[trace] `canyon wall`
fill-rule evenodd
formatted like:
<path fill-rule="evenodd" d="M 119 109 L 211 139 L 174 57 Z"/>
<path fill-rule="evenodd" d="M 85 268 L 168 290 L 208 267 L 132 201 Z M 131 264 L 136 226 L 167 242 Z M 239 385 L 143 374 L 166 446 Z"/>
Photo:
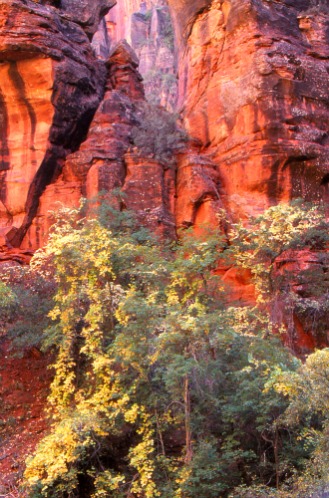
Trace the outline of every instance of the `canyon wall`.
<path fill-rule="evenodd" d="M 48 211 L 58 209 L 58 202 L 75 207 L 82 196 L 93 196 L 103 189 L 110 191 L 114 187 L 121 187 L 126 193 L 125 206 L 135 208 L 148 225 L 173 237 L 174 229 L 173 211 L 175 174 L 172 165 L 167 165 L 134 146 L 132 135 L 136 127 L 140 129 L 152 112 L 147 106 L 137 67 L 140 61 L 125 42 L 115 44 L 118 34 L 113 39 L 107 34 L 109 56 L 106 62 L 90 41 L 99 34 L 104 14 L 114 5 L 114 1 L 83 4 L 81 13 L 77 2 L 21 2 L 17 0 L 1 2 L 0 47 L 0 84 L 1 162 L 0 233 L 1 259 L 6 260 L 18 254 L 16 249 L 34 250 L 44 244 L 53 219 Z M 152 6 L 146 25 L 151 31 L 146 34 L 162 40 L 161 27 L 151 30 L 152 19 L 164 15 L 165 5 Z M 156 118 L 151 134 L 162 126 L 162 120 L 167 118 L 164 110 Z M 145 24 L 145 15 L 132 13 L 132 22 Z M 135 46 L 143 48 L 145 40 L 136 36 Z M 143 129 L 138 135 L 150 133 Z"/>
<path fill-rule="evenodd" d="M 298 197 L 329 203 L 329 10 L 323 3 L 309 0 L 167 0 L 140 1 L 116 0 L 0 0 L 0 261 L 27 262 L 33 252 L 45 243 L 54 218 L 52 213 L 62 205 L 76 208 L 82 196 L 91 199 L 100 193 L 121 189 L 115 201 L 119 209 L 134 209 L 140 222 L 162 236 L 174 238 L 179 227 L 202 227 L 203 223 L 217 225 L 219 211 L 224 209 L 230 221 L 260 213 L 269 206 Z M 0 486 L 12 483 L 18 452 L 22 461 L 47 428 L 40 420 L 50 374 L 46 367 L 47 360 L 36 350 L 37 357 L 20 359 L 20 374 L 17 370 L 17 360 L 9 358 L 7 344 L 2 343 L 1 355 L 4 373 L 2 397 L 14 392 L 15 417 L 27 417 L 22 433 L 8 434 L 0 464 Z M 274 269 L 280 275 L 290 271 L 290 288 L 300 298 L 312 296 L 312 275 L 324 273 L 319 294 L 323 304 L 328 290 L 328 256 L 324 252 L 307 249 L 282 253 Z M 297 314 L 291 305 L 287 313 L 281 302 L 279 319 L 290 327 L 288 345 L 302 353 L 329 343 L 328 316 Z M 239 274 L 230 266 L 217 269 L 225 281 L 232 285 L 232 298 L 236 302 L 254 304 L 255 296 L 249 273 Z M 158 105 L 180 112 L 180 121 L 187 133 L 175 124 L 176 118 Z M 168 7 L 171 13 L 175 35 L 173 43 Z M 22 381 L 24 396 L 15 393 Z M 45 379 L 35 386 L 35 377 Z"/>
<path fill-rule="evenodd" d="M 329 9 L 324 2 L 303 0 L 272 2 L 257 0 L 169 0 L 174 22 L 179 56 L 179 108 L 187 131 L 196 144 L 179 158 L 177 180 L 176 222 L 182 226 L 215 221 L 218 208 L 222 203 L 230 220 L 235 221 L 262 213 L 267 207 L 296 198 L 322 202 L 328 213 L 329 191 L 329 63 Z M 279 321 L 287 326 L 288 336 L 285 341 L 296 351 L 308 351 L 328 343 L 329 331 L 328 316 L 307 312 L 307 298 L 316 294 L 310 275 L 319 275 L 322 291 L 313 299 L 318 300 L 319 310 L 328 290 L 326 251 L 311 250 L 284 253 L 278 262 L 281 276 L 288 272 L 290 279 L 289 286 L 299 301 L 304 303 L 304 312 L 300 313 L 291 305 L 280 303 Z M 221 268 L 221 275 L 234 287 L 233 298 L 252 303 L 253 296 L 250 282 L 231 268 Z M 191 179 L 197 174 L 203 180 L 198 183 L 198 197 L 192 196 Z M 199 158 L 198 173 L 192 172 L 196 159 Z M 304 271 L 308 276 L 308 283 L 301 275 Z"/>
<path fill-rule="evenodd" d="M 199 142 L 200 151 L 215 163 L 223 190 L 222 200 L 233 218 L 259 213 L 271 205 L 297 197 L 316 200 L 326 197 L 329 166 L 328 110 L 329 56 L 329 12 L 327 7 L 312 7 L 312 2 L 305 0 L 270 2 L 263 0 L 169 0 L 174 19 L 179 50 L 179 101 L 187 132 Z"/>
<path fill-rule="evenodd" d="M 55 180 L 68 153 L 78 148 L 87 134 L 90 123 L 104 92 L 105 70 L 94 55 L 89 41 L 97 28 L 100 18 L 114 4 L 112 0 L 100 2 L 64 2 L 62 11 L 54 5 L 44 5 L 30 1 L 24 2 L 7 0 L 0 3 L 0 128 L 0 246 L 20 246 L 30 225 L 36 214 L 40 198 L 47 184 Z"/>
<path fill-rule="evenodd" d="M 119 201 L 113 200 L 118 206 L 133 210 L 139 219 L 154 232 L 173 238 L 175 233 L 174 212 L 172 202 L 175 189 L 175 177 L 174 170 L 165 166 L 159 161 L 144 154 L 142 148 L 132 147 L 132 134 L 139 129 L 145 116 L 149 115 L 141 78 L 137 70 L 138 60 L 128 43 L 123 41 L 118 43 L 111 53 L 106 65 L 107 77 L 104 96 L 90 125 L 87 137 L 78 150 L 67 155 L 58 177 L 46 187 L 39 200 L 38 210 L 21 246 L 23 249 L 36 248 L 45 244 L 50 227 L 54 221 L 53 212 L 59 209 L 60 203 L 72 208 L 78 206 L 81 198 L 95 199 L 99 193 L 121 190 L 123 194 Z"/>

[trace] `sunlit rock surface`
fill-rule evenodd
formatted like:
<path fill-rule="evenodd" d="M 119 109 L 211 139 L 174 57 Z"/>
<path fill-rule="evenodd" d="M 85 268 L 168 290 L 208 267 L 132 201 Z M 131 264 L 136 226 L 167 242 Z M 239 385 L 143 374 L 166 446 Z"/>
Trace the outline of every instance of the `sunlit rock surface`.
<path fill-rule="evenodd" d="M 36 214 L 41 196 L 47 185 L 59 174 L 66 156 L 70 152 L 77 149 L 87 134 L 90 122 L 104 93 L 105 69 L 95 56 L 88 38 L 99 23 L 99 16 L 107 11 L 114 2 L 85 2 L 79 16 L 77 2 L 63 3 L 63 8 L 59 9 L 50 2 L 37 3 L 32 1 L 7 0 L 0 3 L 0 179 L 0 234 L 9 246 L 20 246 L 28 229 Z"/>
<path fill-rule="evenodd" d="M 124 194 L 122 207 L 132 209 L 146 226 L 158 233 L 170 236 L 174 235 L 174 222 L 170 199 L 174 197 L 174 172 L 165 168 L 163 164 L 149 157 L 144 157 L 139 150 L 131 151 L 132 143 L 131 134 L 134 126 L 138 125 L 138 108 L 145 100 L 144 91 L 140 75 L 137 70 L 138 61 L 135 54 L 126 42 L 121 42 L 113 50 L 107 62 L 107 82 L 105 94 L 91 123 L 87 137 L 78 150 L 68 155 L 61 173 L 55 180 L 48 185 L 41 197 L 38 211 L 23 243 L 23 247 L 35 248 L 45 243 L 53 218 L 52 212 L 58 210 L 61 202 L 68 207 L 77 207 L 82 196 L 92 200 L 101 192 L 121 189 Z"/>
<path fill-rule="evenodd" d="M 176 28 L 177 42 L 179 49 L 180 105 L 188 132 L 200 142 L 200 150 L 211 158 L 216 165 L 224 191 L 223 201 L 227 209 L 236 218 L 259 213 L 270 205 L 296 197 L 319 199 L 322 194 L 321 184 L 326 184 L 329 167 L 328 127 L 329 123 L 328 72 L 329 13 L 327 9 L 309 8 L 311 2 L 307 0 L 272 2 L 261 0 L 200 0 L 192 2 L 185 0 L 169 0 Z"/>

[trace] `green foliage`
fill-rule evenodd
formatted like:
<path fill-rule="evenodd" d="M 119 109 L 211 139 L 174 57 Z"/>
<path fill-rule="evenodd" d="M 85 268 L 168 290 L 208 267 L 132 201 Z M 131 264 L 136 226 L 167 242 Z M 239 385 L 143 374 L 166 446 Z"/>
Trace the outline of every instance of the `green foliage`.
<path fill-rule="evenodd" d="M 177 244 L 161 245 L 144 230 L 138 230 L 133 219 L 125 213 L 116 213 L 111 206 L 101 205 L 98 218 L 82 219 L 79 212 L 62 212 L 41 258 L 52 262 L 57 289 L 50 315 L 54 323 L 45 332 L 44 347 L 56 348 L 57 352 L 49 402 L 52 409 L 53 427 L 50 433 L 41 443 L 36 453 L 27 463 L 25 478 L 32 496 L 79 496 L 83 485 L 94 496 L 123 496 L 175 498 L 226 495 L 233 486 L 251 480 L 272 482 L 274 474 L 284 475 L 276 458 L 294 465 L 295 455 L 281 445 L 274 458 L 276 432 L 272 425 L 286 406 L 284 396 L 266 385 L 269 373 L 279 361 L 283 371 L 295 370 L 298 365 L 274 337 L 265 339 L 267 321 L 240 309 L 228 308 L 223 285 L 213 271 L 226 243 L 218 233 L 205 234 L 199 239 L 187 230 Z M 260 468 L 258 460 L 264 453 L 267 463 Z M 286 438 L 282 430 L 280 442 Z"/>
<path fill-rule="evenodd" d="M 259 295 L 258 306 L 269 306 L 272 311 L 272 323 L 274 327 L 282 320 L 282 314 L 276 322 L 273 311 L 277 305 L 291 309 L 292 313 L 302 321 L 306 331 L 315 336 L 319 342 L 328 329 L 328 300 L 329 284 L 326 274 L 328 270 L 328 260 L 326 252 L 328 244 L 328 225 L 321 206 L 306 204 L 301 201 L 297 201 L 289 206 L 281 205 L 271 208 L 258 218 L 251 221 L 248 228 L 241 225 L 236 226 L 234 232 L 234 243 L 231 250 L 237 263 L 251 272 Z M 276 419 L 275 426 L 294 432 L 301 446 L 295 457 L 296 467 L 294 471 L 286 465 L 288 472 L 286 481 L 279 492 L 256 486 L 237 489 L 237 496 L 266 496 L 295 497 L 318 496 L 328 487 L 327 447 L 328 443 L 328 402 L 327 398 L 328 380 L 328 350 L 322 350 L 310 355 L 299 369 L 283 372 L 279 363 L 272 371 L 267 385 L 286 397 L 290 404 L 283 414 Z M 278 271 L 277 258 L 283 254 L 282 262 L 290 256 L 307 249 L 314 264 L 296 274 L 296 268 Z M 283 327 L 289 330 L 289 322 Z"/>
<path fill-rule="evenodd" d="M 187 134 L 177 125 L 177 116 L 168 112 L 164 109 L 158 106 L 146 103 L 139 107 L 139 124 L 134 127 L 132 131 L 132 139 L 134 144 L 138 149 L 140 154 L 144 156 L 153 158 L 168 167 L 175 167 L 175 152 L 178 152 L 184 145 L 187 140 Z"/>
<path fill-rule="evenodd" d="M 300 365 L 299 369 L 294 372 L 282 372 L 279 367 L 272 373 L 269 383 L 275 389 L 289 399 L 289 405 L 282 416 L 278 419 L 278 423 L 292 429 L 297 430 L 298 438 L 312 456 L 305 462 L 306 466 L 302 474 L 295 473 L 282 489 L 280 494 L 274 496 L 286 497 L 295 496 L 304 498 L 311 496 L 320 496 L 329 488 L 328 471 L 328 443 L 329 413 L 328 390 L 329 354 L 328 348 L 308 355 L 305 364 Z"/>
<path fill-rule="evenodd" d="M 329 324 L 329 309 L 328 305 L 329 281 L 327 274 L 329 269 L 329 261 L 326 250 L 329 240 L 328 230 L 329 226 L 323 210 L 323 206 L 315 204 L 308 204 L 298 199 L 289 205 L 280 205 L 272 207 L 256 218 L 249 220 L 249 225 L 245 226 L 241 223 L 234 226 L 231 235 L 232 245 L 227 253 L 231 255 L 233 263 L 251 272 L 258 298 L 258 307 L 270 309 L 272 326 L 274 330 L 286 331 L 291 341 L 291 347 L 294 348 L 295 318 L 299 319 L 303 325 L 305 332 L 315 337 L 318 343 L 326 341 L 326 335 Z M 300 269 L 299 259 L 310 260 L 309 265 L 304 264 Z M 287 310 L 283 319 L 282 309 Z M 295 265 L 289 263 L 295 260 Z M 304 254 L 299 252 L 307 250 Z"/>
<path fill-rule="evenodd" d="M 223 464 L 223 460 L 218 453 L 216 441 L 205 441 L 201 440 L 195 449 L 193 457 L 190 463 L 181 471 L 181 485 L 177 496 L 183 496 L 187 498 L 193 498 L 196 496 L 206 496 L 209 498 L 216 498 L 227 489 L 227 476 L 223 473 L 228 470 Z"/>
<path fill-rule="evenodd" d="M 272 296 L 275 283 L 273 276 L 274 263 L 281 254 L 290 249 L 301 249 L 306 247 L 319 250 L 324 249 L 329 240 L 328 227 L 322 206 L 305 203 L 301 200 L 297 200 L 289 204 L 281 204 L 270 208 L 257 218 L 251 218 L 247 227 L 240 223 L 235 225 L 230 235 L 232 246 L 231 250 L 233 259 L 237 264 L 243 268 L 250 270 L 253 276 L 260 302 L 268 301 Z"/>
<path fill-rule="evenodd" d="M 1 273 L 0 292 L 0 321 L 2 329 L 11 340 L 13 348 L 19 356 L 27 349 L 40 346 L 43 331 L 50 321 L 47 315 L 53 305 L 52 297 L 55 291 L 55 287 L 51 272 L 45 261 L 39 262 L 37 254 L 33 264 L 29 267 L 14 265 L 8 265 L 3 268 Z"/>
<path fill-rule="evenodd" d="M 50 431 L 27 462 L 24 480 L 30 498 L 104 497 L 125 498 L 264 497 L 308 496 L 327 485 L 328 415 L 328 350 L 318 351 L 303 364 L 282 347 L 279 337 L 271 334 L 273 326 L 265 305 L 271 302 L 273 290 L 283 292 L 286 286 L 274 281 L 275 259 L 286 250 L 310 247 L 322 250 L 327 242 L 327 227 L 319 208 L 298 204 L 271 208 L 246 228 L 241 225 L 234 226 L 229 249 L 224 238 L 213 230 L 197 238 L 188 230 L 182 233 L 178 243 L 161 243 L 139 226 L 131 213 L 115 211 L 112 204 L 98 201 L 79 210 L 61 210 L 46 248 L 35 256 L 25 279 L 11 273 L 0 287 L 7 333 L 16 322 L 36 309 L 45 333 L 35 330 L 36 341 L 55 353 L 54 375 L 49 398 Z M 228 259 L 252 272 L 261 297 L 257 307 L 236 307 L 226 302 L 226 287 L 215 271 L 220 260 L 226 263 Z M 322 299 L 325 285 L 317 296 Z"/>
<path fill-rule="evenodd" d="M 153 68 L 143 75 L 143 79 L 144 83 L 147 100 L 150 105 L 157 106 L 159 107 L 161 105 L 161 101 L 163 97 L 163 93 L 170 95 L 174 93 L 176 89 L 177 85 L 177 76 L 172 73 L 163 72 L 162 68 Z M 183 141 L 186 140 L 181 130 L 180 132 L 182 135 Z"/>
<path fill-rule="evenodd" d="M 15 306 L 17 303 L 17 297 L 11 288 L 3 282 L 0 282 L 0 332 L 2 335 L 5 331 L 14 312 Z"/>
<path fill-rule="evenodd" d="M 95 491 L 91 498 L 107 498 L 113 496 L 117 498 L 124 498 L 124 494 L 120 490 L 125 480 L 124 476 L 120 475 L 116 475 L 113 471 L 106 470 L 98 474 L 94 482 L 95 487 Z"/>

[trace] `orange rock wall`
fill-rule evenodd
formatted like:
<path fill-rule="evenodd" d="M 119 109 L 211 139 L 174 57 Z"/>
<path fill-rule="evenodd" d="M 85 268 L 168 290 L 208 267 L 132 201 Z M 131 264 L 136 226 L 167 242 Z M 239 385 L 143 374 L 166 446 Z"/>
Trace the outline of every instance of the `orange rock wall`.
<path fill-rule="evenodd" d="M 175 195 L 175 175 L 173 170 L 167 169 L 159 162 L 149 157 L 144 157 L 140 150 L 132 150 L 131 131 L 138 123 L 139 106 L 145 102 L 144 91 L 140 76 L 137 70 L 138 60 L 129 45 L 121 41 L 113 51 L 107 63 L 108 74 L 105 94 L 96 112 L 89 129 L 86 139 L 77 150 L 67 156 L 62 170 L 58 177 L 47 186 L 40 198 L 38 210 L 21 246 L 26 249 L 36 249 L 46 242 L 50 226 L 54 222 L 52 212 L 59 209 L 61 203 L 68 207 L 77 207 L 82 196 L 92 200 L 101 192 L 120 189 L 124 192 L 123 207 L 133 210 L 141 221 L 155 232 L 171 237 L 175 235 L 172 200 Z"/>
<path fill-rule="evenodd" d="M 19 228 L 25 215 L 25 209 L 29 188 L 38 169 L 41 164 L 48 146 L 48 140 L 54 113 L 54 108 L 51 103 L 53 79 L 53 65 L 50 58 L 35 57 L 31 59 L 7 62 L 0 65 L 0 96 L 1 108 L 0 113 L 2 125 L 1 130 L 1 175 L 5 190 L 0 207 L 2 238 L 11 227 Z"/>
<path fill-rule="evenodd" d="M 322 193 L 321 183 L 325 182 L 329 167 L 329 144 L 328 140 L 329 108 L 328 89 L 329 79 L 327 59 L 329 36 L 327 27 L 329 20 L 328 10 L 308 9 L 310 2 L 306 0 L 273 2 L 262 0 L 169 0 L 175 22 L 179 50 L 180 106 L 188 132 L 199 141 L 201 151 L 215 163 L 223 190 L 223 203 L 234 218 L 258 213 L 273 204 L 296 197 L 319 199 Z"/>
<path fill-rule="evenodd" d="M 113 7 L 107 16 L 106 20 L 109 26 L 110 33 L 112 38 L 115 43 L 123 39 L 127 40 L 130 45 L 131 43 L 131 34 L 132 36 L 131 27 L 132 15 L 140 10 L 141 0 L 121 0 Z M 145 5 L 147 9 L 150 9 L 154 3 L 149 0 L 144 0 Z M 113 28 L 110 27 L 112 24 Z"/>
<path fill-rule="evenodd" d="M 96 58 L 90 44 L 90 38 L 97 28 L 100 17 L 115 3 L 111 0 L 89 2 L 63 1 L 61 10 L 50 2 L 45 5 L 31 1 L 8 0 L 0 2 L 0 203 L 0 247 L 20 246 L 37 212 L 41 196 L 48 184 L 54 181 L 60 172 L 67 154 L 78 148 L 88 131 L 90 123 L 104 92 L 105 69 Z M 34 245 L 40 244 L 37 238 Z"/>
<path fill-rule="evenodd" d="M 325 197 L 327 189 L 329 104 L 327 93 L 329 78 L 327 65 L 328 49 L 328 11 L 316 12 L 309 8 L 309 0 L 273 2 L 262 0 L 169 0 L 174 24 L 179 63 L 180 107 L 186 129 L 194 140 L 190 149 L 180 155 L 176 187 L 176 222 L 183 226 L 214 220 L 219 207 L 225 207 L 232 218 L 255 214 L 280 201 L 301 196 L 310 199 Z M 20 245 L 31 224 L 43 226 L 34 220 L 44 191 L 55 199 L 75 202 L 81 192 L 94 191 L 97 187 L 76 187 L 74 177 L 62 177 L 62 169 L 67 155 L 78 150 L 82 141 L 86 138 L 91 121 L 104 92 L 105 66 L 93 56 L 90 39 L 96 28 L 96 21 L 114 2 L 84 3 L 81 19 L 77 2 L 64 2 L 61 9 L 52 6 L 14 0 L 1 3 L 0 43 L 1 75 L 1 147 L 0 232 L 2 244 Z M 108 16 L 116 26 L 112 38 L 130 35 L 132 15 L 141 8 L 141 3 L 120 1 Z M 25 246 L 39 246 L 44 237 L 38 239 L 37 233 L 48 230 L 48 225 L 25 238 Z M 44 212 L 51 203 L 46 202 L 40 210 Z M 33 27 L 36 36 L 29 36 Z M 144 8 L 152 8 L 146 1 Z"/>
<path fill-rule="evenodd" d="M 329 75 L 329 9 L 306 0 L 271 2 L 261 0 L 169 0 L 176 30 L 176 41 L 179 52 L 179 106 L 187 131 L 195 141 L 193 149 L 180 156 L 177 178 L 176 222 L 183 226 L 215 223 L 217 208 L 224 207 L 230 219 L 235 220 L 258 214 L 270 206 L 299 197 L 323 202 L 328 213 L 329 199 L 329 99 L 328 95 Z M 292 255 L 283 255 L 279 264 L 283 273 L 288 272 L 290 289 L 295 293 L 298 306 L 282 301 L 275 305 L 280 315 L 272 318 L 287 327 L 286 343 L 296 351 L 303 353 L 329 343 L 329 318 L 319 311 L 316 320 L 308 300 L 319 287 L 310 277 L 316 275 L 323 289 L 315 298 L 321 311 L 328 287 L 326 276 L 326 253 L 319 251 L 297 251 Z M 232 298 L 248 304 L 255 299 L 249 276 L 238 274 L 232 268 L 219 268 L 219 272 L 232 287 Z"/>

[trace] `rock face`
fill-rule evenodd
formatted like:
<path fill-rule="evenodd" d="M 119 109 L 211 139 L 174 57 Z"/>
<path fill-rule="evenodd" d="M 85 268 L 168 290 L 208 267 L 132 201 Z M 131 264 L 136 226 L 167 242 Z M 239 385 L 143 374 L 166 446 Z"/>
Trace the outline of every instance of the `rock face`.
<path fill-rule="evenodd" d="M 94 198 L 101 192 L 109 192 L 120 188 L 125 194 L 122 201 L 126 208 L 134 210 L 139 218 L 154 231 L 170 236 L 174 236 L 174 220 L 169 198 L 174 196 L 174 172 L 166 168 L 158 161 L 146 156 L 136 147 L 132 149 L 133 140 L 132 135 L 134 128 L 140 126 L 139 108 L 145 104 L 144 90 L 137 70 L 138 60 L 129 45 L 123 41 L 115 47 L 107 62 L 107 81 L 105 94 L 90 125 L 88 135 L 78 150 L 68 155 L 60 174 L 50 182 L 41 196 L 38 210 L 31 226 L 22 244 L 23 248 L 37 248 L 45 243 L 49 229 L 53 221 L 51 212 L 59 208 L 58 201 L 69 207 L 76 207 L 81 197 Z"/>
<path fill-rule="evenodd" d="M 63 8 L 59 9 L 51 2 L 44 5 L 30 1 L 8 0 L 0 2 L 0 128 L 0 233 L 2 245 L 20 246 L 38 208 L 40 198 L 45 188 L 59 173 L 67 154 L 77 149 L 86 135 L 94 113 L 103 95 L 105 74 L 104 66 L 94 57 L 88 37 L 92 35 L 98 24 L 100 15 L 105 13 L 114 2 L 85 2 L 79 11 L 77 2 L 63 2 Z"/>
<path fill-rule="evenodd" d="M 189 181 L 180 179 L 195 165 L 195 150 L 191 162 L 188 154 L 179 164 L 177 189 L 177 221 L 191 221 L 191 200 L 194 207 L 193 224 L 215 219 L 215 213 L 220 203 L 216 203 L 215 186 L 219 195 L 220 201 L 233 220 L 258 214 L 271 205 L 299 197 L 309 200 L 322 200 L 328 211 L 329 153 L 328 125 L 329 121 L 328 77 L 329 8 L 307 1 L 268 2 L 260 0 L 201 0 L 192 2 L 169 0 L 174 20 L 179 51 L 179 103 L 186 129 L 199 143 L 202 159 L 197 180 L 199 202 L 193 203 L 193 188 L 185 188 Z M 325 308 L 321 300 L 328 290 L 326 278 L 326 254 L 303 251 L 283 256 L 278 265 L 290 275 L 296 305 L 281 303 L 281 319 L 288 327 L 287 343 L 301 352 L 327 344 L 329 332 Z M 253 301 L 250 281 L 226 269 L 222 273 L 233 285 L 237 298 L 247 302 Z M 303 273 L 306 280 L 317 273 L 323 297 L 314 295 L 314 290 L 301 283 Z M 307 304 L 312 292 L 319 305 L 317 318 Z M 209 168 L 204 158 L 210 159 L 213 167 Z M 320 324 L 319 331 L 314 323 Z"/>
<path fill-rule="evenodd" d="M 60 7 L 62 15 L 69 20 L 77 24 L 81 25 L 89 37 L 91 39 L 98 28 L 100 21 L 109 10 L 112 7 L 116 4 L 116 0 L 50 0 L 43 2 L 44 3 L 52 4 L 56 6 Z"/>
<path fill-rule="evenodd" d="M 328 274 L 329 270 L 329 258 L 328 251 L 309 249 L 299 250 L 287 250 L 277 258 L 274 268 L 274 277 L 281 286 L 289 286 L 291 293 L 275 307 L 277 316 L 273 316 L 273 321 L 280 325 L 284 323 L 286 327 L 286 334 L 285 341 L 292 349 L 303 353 L 308 352 L 320 347 L 327 347 L 329 338 L 328 331 L 328 309 L 327 309 L 329 282 Z"/>
<path fill-rule="evenodd" d="M 108 64 L 98 58 L 90 42 L 99 24 L 100 17 L 113 5 L 113 1 L 79 3 L 72 1 L 35 3 L 16 0 L 1 2 L 0 45 L 0 131 L 0 172 L 0 245 L 4 248 L 20 247 L 25 250 L 36 249 L 44 243 L 52 220 L 48 210 L 58 209 L 58 201 L 70 206 L 76 206 L 81 196 L 94 197 L 100 190 L 121 187 L 126 193 L 126 207 L 133 206 L 146 223 L 161 232 L 173 234 L 174 171 L 162 164 L 158 160 L 133 149 L 131 134 L 140 121 L 137 116 L 142 113 L 139 107 L 144 101 L 144 92 L 137 69 L 138 61 L 129 46 L 124 43 L 113 49 Z"/>
<path fill-rule="evenodd" d="M 320 199 L 328 182 L 329 158 L 328 126 L 329 122 L 328 73 L 329 12 L 327 7 L 310 8 L 311 2 L 307 0 L 271 2 L 263 0 L 169 0 L 174 18 L 179 49 L 180 102 L 187 131 L 200 142 L 201 151 L 215 163 L 225 193 L 222 199 L 229 212 L 236 218 L 258 213 L 270 205 L 296 197 Z"/>
<path fill-rule="evenodd" d="M 272 205 L 300 197 L 310 200 L 323 201 L 328 213 L 329 157 L 329 100 L 328 95 L 329 71 L 329 9 L 324 3 L 305 0 L 271 2 L 260 0 L 169 0 L 174 21 L 179 55 L 179 105 L 187 131 L 199 144 L 199 149 L 180 158 L 177 181 L 177 221 L 182 224 L 195 224 L 214 220 L 216 211 L 222 203 L 231 219 L 235 220 L 258 214 Z M 288 327 L 287 343 L 301 352 L 327 344 L 329 331 L 328 319 L 322 300 L 328 291 L 326 253 L 300 251 L 282 257 L 278 264 L 290 277 L 296 305 L 280 303 L 281 319 Z M 233 274 L 231 269 L 223 269 L 222 273 L 233 285 L 237 298 L 247 302 L 252 302 L 252 291 L 249 279 Z M 312 296 L 319 301 L 317 317 L 307 303 Z M 321 285 L 306 285 L 306 281 L 316 274 Z M 322 297 L 314 294 L 316 286 L 322 293 Z"/>

